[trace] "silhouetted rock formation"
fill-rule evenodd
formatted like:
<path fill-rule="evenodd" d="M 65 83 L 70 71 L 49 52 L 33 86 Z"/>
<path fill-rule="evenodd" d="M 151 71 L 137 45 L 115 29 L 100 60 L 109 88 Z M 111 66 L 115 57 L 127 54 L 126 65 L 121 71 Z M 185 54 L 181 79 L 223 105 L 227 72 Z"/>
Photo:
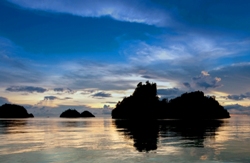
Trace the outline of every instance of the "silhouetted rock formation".
<path fill-rule="evenodd" d="M 208 138 L 214 139 L 217 131 L 219 127 L 223 125 L 224 122 L 220 120 L 201 120 L 197 121 L 175 120 L 138 120 L 140 121 L 134 120 L 114 120 L 113 123 L 117 129 L 117 131 L 121 133 L 128 139 L 132 139 L 134 142 L 134 146 L 137 151 L 142 152 L 148 152 L 152 150 L 156 150 L 158 147 L 157 143 L 164 144 L 175 144 L 175 146 L 188 147 L 204 147 L 204 140 Z"/>
<path fill-rule="evenodd" d="M 168 119 L 166 118 L 173 119 L 211 119 L 230 118 L 229 113 L 212 97 L 206 97 L 203 92 L 199 91 L 188 93 L 182 94 L 181 96 L 171 100 L 169 102 L 164 98 L 161 102 L 157 94 L 157 87 L 155 83 L 149 83 L 148 80 L 144 86 L 141 82 L 137 86 L 137 87 L 132 95 L 123 99 L 122 102 L 118 102 L 115 109 L 112 110 L 112 118 L 117 119 Z"/>
<path fill-rule="evenodd" d="M 0 118 L 30 118 L 34 117 L 33 114 L 28 114 L 27 110 L 22 106 L 13 104 L 5 104 L 0 107 Z"/>
<path fill-rule="evenodd" d="M 181 95 L 182 96 L 176 98 L 169 101 L 169 108 L 166 114 L 166 118 L 185 119 L 213 119 L 230 118 L 229 112 L 223 108 L 215 99 L 215 97 L 212 97 L 204 96 L 204 93 L 200 91 L 195 91 L 197 92 L 185 93 Z"/>
<path fill-rule="evenodd" d="M 80 116 L 85 118 L 90 117 L 95 117 L 93 114 L 88 111 L 83 111 L 85 112 L 82 112 Z"/>
<path fill-rule="evenodd" d="M 77 118 L 84 117 L 82 118 L 91 117 L 95 117 L 93 114 L 88 111 L 85 111 L 80 114 L 77 110 L 73 109 L 69 109 L 67 110 L 62 113 L 61 113 L 60 117 L 63 118 Z"/>
<path fill-rule="evenodd" d="M 63 118 L 77 118 L 81 117 L 81 115 L 77 110 L 73 109 L 69 109 L 67 110 L 62 113 L 61 113 L 60 117 Z"/>

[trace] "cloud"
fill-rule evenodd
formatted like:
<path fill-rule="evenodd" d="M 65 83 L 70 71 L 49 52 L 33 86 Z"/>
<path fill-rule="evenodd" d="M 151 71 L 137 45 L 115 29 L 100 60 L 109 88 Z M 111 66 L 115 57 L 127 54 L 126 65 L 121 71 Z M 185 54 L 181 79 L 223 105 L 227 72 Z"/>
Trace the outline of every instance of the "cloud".
<path fill-rule="evenodd" d="M 116 104 L 117 102 L 110 101 L 106 101 L 105 103 L 112 104 Z"/>
<path fill-rule="evenodd" d="M 86 89 L 82 91 L 81 94 L 85 95 L 86 94 L 90 94 L 95 92 L 97 90 L 92 89 L 94 90 L 90 89 Z"/>
<path fill-rule="evenodd" d="M 64 93 L 73 94 L 77 92 L 78 91 L 71 90 L 73 89 L 65 88 L 56 88 L 52 89 L 56 92 L 59 92 L 60 95 L 60 93 Z"/>
<path fill-rule="evenodd" d="M 112 109 L 114 108 L 112 108 L 108 105 L 104 105 L 102 110 L 102 114 L 106 115 L 104 114 L 108 115 L 111 115 Z"/>
<path fill-rule="evenodd" d="M 56 97 L 57 96 L 45 96 L 44 99 L 46 101 L 51 100 L 52 101 L 60 98 Z"/>
<path fill-rule="evenodd" d="M 140 77 L 143 77 L 141 78 L 152 79 L 153 77 L 146 75 L 144 75 Z"/>
<path fill-rule="evenodd" d="M 43 100 L 40 101 L 35 105 L 39 107 L 44 106 L 48 107 L 51 106 L 56 107 L 59 105 L 55 102 L 58 102 L 55 100 L 69 100 L 73 98 L 69 97 L 60 98 L 56 96 L 44 96 Z"/>
<path fill-rule="evenodd" d="M 223 96 L 223 98 L 226 98 L 231 100 L 240 101 L 246 99 L 250 99 L 250 92 L 246 92 L 248 93 L 237 95 L 233 95 Z"/>
<path fill-rule="evenodd" d="M 13 86 L 5 89 L 7 90 L 5 91 L 16 92 L 25 92 L 32 93 L 36 92 L 39 93 L 43 93 L 47 91 L 47 89 L 40 87 L 26 86 Z"/>
<path fill-rule="evenodd" d="M 244 106 L 237 104 L 233 104 L 231 105 L 227 105 L 223 107 L 228 110 L 230 114 L 243 114 L 250 115 L 250 106 Z"/>
<path fill-rule="evenodd" d="M 217 88 L 222 86 L 223 85 L 219 83 L 221 80 L 222 79 L 217 77 L 213 78 L 212 78 L 208 72 L 204 71 L 202 71 L 200 75 L 192 78 L 193 82 L 199 87 L 205 88 L 206 89 L 213 88 Z"/>
<path fill-rule="evenodd" d="M 84 1 L 74 0 L 70 1 L 70 6 L 68 0 L 53 1 L 49 0 L 38 1 L 28 0 L 8 0 L 8 1 L 21 6 L 25 8 L 40 10 L 51 12 L 66 13 L 79 16 L 86 17 L 99 17 L 108 16 L 113 18 L 117 20 L 130 22 L 143 23 L 151 25 L 158 25 L 162 26 L 169 22 L 170 25 L 170 19 L 167 13 L 155 4 L 147 0 L 141 1 L 125 0 L 127 1 L 119 0 L 114 1 L 112 0 L 82 0 Z"/>
<path fill-rule="evenodd" d="M 187 88 L 191 88 L 191 87 L 190 83 L 186 82 L 184 82 L 183 85 Z"/>
<path fill-rule="evenodd" d="M 38 66 L 32 61 L 23 56 L 27 55 L 27 53 L 20 47 L 16 45 L 10 40 L 6 38 L 4 38 L 0 36 L 0 84 L 3 86 L 9 86 L 9 84 L 14 84 L 14 85 L 23 83 L 25 84 L 30 83 L 34 84 L 35 83 L 41 83 L 41 81 L 46 81 L 44 77 L 45 77 L 43 73 L 41 73 L 41 71 L 37 69 Z"/>
<path fill-rule="evenodd" d="M 4 97 L 0 97 L 0 105 L 2 105 L 6 103 L 10 103 L 8 99 Z"/>
<path fill-rule="evenodd" d="M 69 97 L 60 98 L 56 96 L 45 96 L 44 99 L 44 101 L 48 101 L 51 100 L 49 101 L 58 100 L 66 100 L 71 99 L 73 98 Z"/>
<path fill-rule="evenodd" d="M 157 90 L 157 94 L 161 96 L 162 98 L 166 98 L 171 99 L 176 97 L 179 96 L 185 92 L 183 91 L 182 91 L 177 88 L 169 88 L 165 89 L 159 89 Z"/>
<path fill-rule="evenodd" d="M 236 63 L 224 66 L 221 66 L 211 71 L 210 70 L 211 74 L 222 77 L 223 83 L 223 87 L 220 88 L 220 91 L 230 92 L 232 94 L 239 94 L 247 92 L 250 92 L 249 84 L 250 82 L 250 62 L 242 62 L 240 63 Z"/>
<path fill-rule="evenodd" d="M 99 93 L 96 93 L 92 95 L 91 96 L 95 98 L 101 98 L 112 97 L 110 93 L 101 92 L 97 92 Z"/>
<path fill-rule="evenodd" d="M 177 59 L 181 56 L 186 57 L 189 55 L 186 53 L 185 52 L 185 56 L 183 55 L 184 53 L 182 48 L 175 47 L 169 46 L 170 47 L 166 47 L 159 45 L 150 45 L 145 42 L 137 41 L 133 41 L 135 42 L 131 42 L 131 44 L 127 48 L 122 51 L 122 53 L 129 57 L 130 61 L 131 61 L 134 63 L 142 63 L 149 64 L 153 62 L 166 61 L 171 61 Z"/>

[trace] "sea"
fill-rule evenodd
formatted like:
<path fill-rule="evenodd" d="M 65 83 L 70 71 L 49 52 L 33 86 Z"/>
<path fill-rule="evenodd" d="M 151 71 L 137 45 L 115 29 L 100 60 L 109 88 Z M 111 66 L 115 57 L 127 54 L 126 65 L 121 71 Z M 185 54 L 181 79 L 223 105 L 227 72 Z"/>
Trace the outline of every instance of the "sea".
<path fill-rule="evenodd" d="M 236 115 L 228 119 L 209 121 L 201 121 L 195 120 L 189 121 L 167 120 L 135 120 L 131 121 L 125 120 L 114 120 L 108 117 L 88 118 L 74 118 L 70 119 L 60 118 L 40 118 L 18 119 L 0 119 L 0 163 L 47 163 L 51 162 L 56 163 L 131 163 L 139 162 L 148 163 L 185 163 L 201 163 L 250 163 L 250 117 Z"/>

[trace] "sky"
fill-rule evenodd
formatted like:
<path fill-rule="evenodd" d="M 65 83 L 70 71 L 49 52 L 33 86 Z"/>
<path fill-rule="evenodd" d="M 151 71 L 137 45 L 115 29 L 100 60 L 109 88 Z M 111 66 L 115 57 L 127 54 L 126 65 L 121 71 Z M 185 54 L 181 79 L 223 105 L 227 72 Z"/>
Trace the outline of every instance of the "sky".
<path fill-rule="evenodd" d="M 162 98 L 172 99 L 184 93 L 199 90 L 210 96 L 216 96 L 216 100 L 232 114 L 243 114 L 250 115 L 250 9 L 250 1 L 246 0 L 167 0 L 69 0 L 0 0 L 0 104 L 9 103 L 18 104 L 23 106 L 36 117 L 43 116 L 53 116 L 58 117 L 62 111 L 71 108 L 80 111 L 88 110 L 97 115 L 109 115 L 117 102 L 131 95 L 138 83 L 147 81 L 157 83 L 158 95 Z"/>

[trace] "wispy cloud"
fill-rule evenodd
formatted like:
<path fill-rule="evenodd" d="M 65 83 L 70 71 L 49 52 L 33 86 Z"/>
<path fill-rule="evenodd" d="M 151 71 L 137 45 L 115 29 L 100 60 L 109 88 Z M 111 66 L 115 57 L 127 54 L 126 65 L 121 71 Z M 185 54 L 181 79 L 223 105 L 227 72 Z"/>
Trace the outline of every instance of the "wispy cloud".
<path fill-rule="evenodd" d="M 109 93 L 102 92 L 98 92 L 92 95 L 91 96 L 95 98 L 104 98 L 111 97 L 113 96 Z"/>
<path fill-rule="evenodd" d="M 54 88 L 53 90 L 56 92 L 60 93 L 58 94 L 62 93 L 73 94 L 77 92 L 69 88 Z"/>
<path fill-rule="evenodd" d="M 168 23 L 170 24 L 170 19 L 167 13 L 155 4 L 147 0 L 143 1 L 139 0 L 140 1 L 125 0 L 127 1 L 119 0 L 114 1 L 112 0 L 85 0 L 81 1 L 77 0 L 72 0 L 70 3 L 66 0 L 55 1 L 45 0 L 41 1 L 25 0 L 8 0 L 8 1 L 16 4 L 21 6 L 25 8 L 40 10 L 49 11 L 49 12 L 68 13 L 74 15 L 85 17 L 96 17 L 109 16 L 117 20 L 130 22 L 143 23 L 151 25 L 164 25 Z"/>
<path fill-rule="evenodd" d="M 25 92 L 32 93 L 36 92 L 39 93 L 43 93 L 47 91 L 47 89 L 40 87 L 26 86 L 13 86 L 5 89 L 7 90 L 5 91 L 16 92 Z"/>

